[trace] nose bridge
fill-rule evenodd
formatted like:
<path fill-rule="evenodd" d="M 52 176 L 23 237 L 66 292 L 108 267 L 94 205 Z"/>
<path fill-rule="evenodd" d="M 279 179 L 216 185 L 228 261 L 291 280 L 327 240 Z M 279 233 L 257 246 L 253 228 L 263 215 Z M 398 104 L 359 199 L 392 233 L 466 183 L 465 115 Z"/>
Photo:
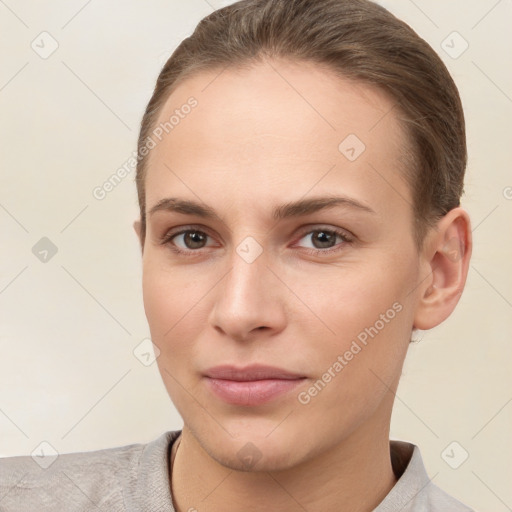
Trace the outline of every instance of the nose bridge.
<path fill-rule="evenodd" d="M 264 286 L 262 286 L 267 279 L 267 275 L 269 271 L 266 266 L 266 257 L 263 252 L 263 248 L 256 242 L 245 239 L 234 249 L 231 261 L 231 271 L 229 272 L 226 284 L 226 292 L 233 296 L 233 299 L 238 299 L 240 303 L 247 300 L 260 302 L 257 300 L 262 294 Z"/>
<path fill-rule="evenodd" d="M 268 261 L 267 255 L 262 246 L 252 237 L 246 237 L 238 245 L 234 247 L 229 262 L 230 270 L 225 276 L 217 293 L 212 315 L 212 324 L 221 329 L 228 335 L 234 338 L 244 338 L 254 329 L 264 327 L 276 329 L 281 326 L 284 321 L 284 313 L 281 307 L 276 288 L 275 277 L 267 267 Z"/>

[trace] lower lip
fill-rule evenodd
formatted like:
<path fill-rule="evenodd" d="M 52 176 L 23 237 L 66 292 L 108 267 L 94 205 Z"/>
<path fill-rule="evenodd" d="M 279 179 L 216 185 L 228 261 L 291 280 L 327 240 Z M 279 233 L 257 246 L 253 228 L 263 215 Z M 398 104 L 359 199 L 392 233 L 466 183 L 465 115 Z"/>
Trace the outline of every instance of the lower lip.
<path fill-rule="evenodd" d="M 238 405 L 253 406 L 262 404 L 270 401 L 294 389 L 303 382 L 305 378 L 285 380 L 286 379 L 270 379 L 250 381 L 237 381 L 205 377 L 206 381 L 213 392 L 227 403 Z"/>

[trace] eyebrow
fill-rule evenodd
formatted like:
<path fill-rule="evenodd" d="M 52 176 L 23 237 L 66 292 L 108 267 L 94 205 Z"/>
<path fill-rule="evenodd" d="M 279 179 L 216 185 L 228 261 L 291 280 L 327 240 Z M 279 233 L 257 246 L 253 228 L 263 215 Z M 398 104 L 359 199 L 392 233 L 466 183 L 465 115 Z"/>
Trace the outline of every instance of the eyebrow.
<path fill-rule="evenodd" d="M 320 196 L 286 203 L 275 208 L 272 213 L 272 217 L 275 221 L 287 218 L 304 216 L 310 214 L 323 210 L 339 206 L 356 210 L 372 214 L 377 214 L 374 210 L 368 206 L 352 198 L 341 196 Z M 175 212 L 184 214 L 195 215 L 207 219 L 211 219 L 222 220 L 212 207 L 190 200 L 170 197 L 159 200 L 148 212 L 150 217 L 159 211 Z"/>

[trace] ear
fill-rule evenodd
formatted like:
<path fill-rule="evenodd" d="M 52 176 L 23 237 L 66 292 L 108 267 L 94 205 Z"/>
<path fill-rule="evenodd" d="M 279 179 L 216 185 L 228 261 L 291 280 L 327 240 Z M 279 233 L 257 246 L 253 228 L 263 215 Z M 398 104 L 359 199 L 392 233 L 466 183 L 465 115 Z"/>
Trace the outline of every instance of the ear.
<path fill-rule="evenodd" d="M 140 242 L 142 252 L 143 252 L 144 246 L 144 242 L 141 236 L 141 222 L 140 220 L 136 220 L 135 222 L 134 220 L 133 226 L 139 240 L 139 244 Z"/>
<path fill-rule="evenodd" d="M 426 240 L 422 252 L 422 258 L 426 277 L 423 280 L 419 290 L 418 303 L 415 314 L 413 327 L 422 330 L 427 330 L 436 326 L 445 320 L 451 314 L 459 300 L 465 285 L 472 249 L 472 241 L 470 221 L 469 216 L 464 209 L 458 207 L 449 211 L 438 223 Z"/>

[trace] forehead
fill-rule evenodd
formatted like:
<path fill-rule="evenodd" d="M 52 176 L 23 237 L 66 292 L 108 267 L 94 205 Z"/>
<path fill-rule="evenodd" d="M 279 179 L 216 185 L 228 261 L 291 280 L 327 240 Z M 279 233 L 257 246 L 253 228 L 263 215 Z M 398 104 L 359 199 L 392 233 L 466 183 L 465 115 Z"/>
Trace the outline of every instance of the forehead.
<path fill-rule="evenodd" d="M 366 200 L 382 204 L 400 196 L 406 199 L 411 195 L 397 166 L 404 143 L 402 131 L 393 111 L 395 104 L 383 91 L 361 83 L 347 80 L 316 64 L 273 60 L 264 62 L 242 69 L 227 68 L 202 72 L 183 81 L 169 97 L 160 114 L 157 126 L 164 127 L 149 155 L 146 194 L 148 207 L 166 195 L 176 195 L 177 188 L 188 196 L 194 192 L 209 196 L 216 192 L 225 198 L 230 190 L 237 196 L 241 206 L 282 195 L 286 191 L 291 196 L 302 196 L 312 189 L 316 192 L 336 189 Z M 192 96 L 196 102 L 193 108 L 185 107 Z"/>

